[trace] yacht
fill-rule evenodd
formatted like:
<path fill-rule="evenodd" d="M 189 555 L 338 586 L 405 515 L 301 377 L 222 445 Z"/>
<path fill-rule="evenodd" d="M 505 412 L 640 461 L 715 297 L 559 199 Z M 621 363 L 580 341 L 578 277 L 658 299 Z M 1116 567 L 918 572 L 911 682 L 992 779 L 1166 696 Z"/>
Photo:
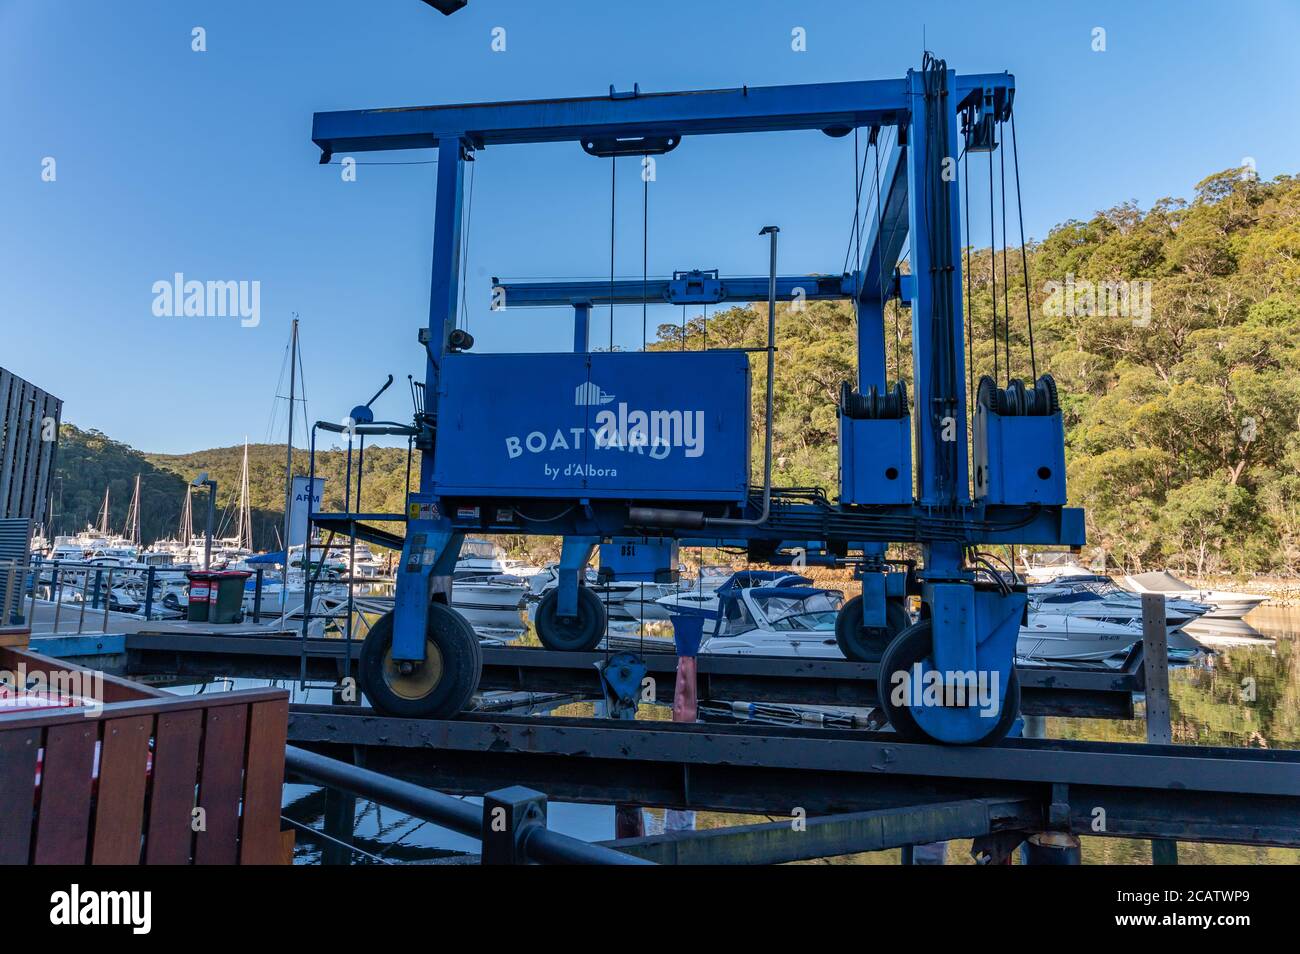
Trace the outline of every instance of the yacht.
<path fill-rule="evenodd" d="M 1049 550 L 1033 552 L 1021 549 L 1020 556 L 1024 577 L 1028 583 L 1048 583 L 1073 577 L 1085 577 L 1095 575 L 1095 571 L 1083 566 L 1073 552 L 1068 550 L 1060 551 Z"/>
<path fill-rule="evenodd" d="M 456 565 L 457 574 L 494 575 L 507 575 L 528 581 L 542 569 L 507 556 L 501 547 L 489 540 L 477 539 L 465 539 L 462 545 L 459 558 Z"/>
<path fill-rule="evenodd" d="M 1141 596 L 1120 587 L 1107 576 L 1094 575 L 1066 577 L 1052 584 L 1029 586 L 1030 611 L 1080 616 L 1106 622 L 1125 622 L 1136 620 L 1140 626 L 1143 616 Z M 1212 608 L 1206 604 L 1180 599 L 1167 599 L 1165 605 L 1165 621 L 1168 634 L 1172 634 L 1210 612 Z"/>
<path fill-rule="evenodd" d="M 815 588 L 807 578 L 781 571 L 741 571 L 710 595 L 685 593 L 659 600 L 675 616 L 704 617 L 702 653 L 844 658 L 835 639 L 834 622 L 844 598 L 838 591 Z M 1105 600 L 1095 596 L 1091 614 L 1081 599 L 1059 605 L 1030 602 L 1027 625 L 1020 627 L 1015 655 L 1023 661 L 1098 661 L 1121 655 L 1142 638 L 1142 615 L 1104 607 Z M 1176 619 L 1170 622 L 1169 649 L 1174 659 L 1182 658 L 1205 648 L 1181 630 L 1186 620 Z"/>
<path fill-rule="evenodd" d="M 1268 600 L 1267 596 L 1254 594 L 1194 588 L 1165 570 L 1125 576 L 1125 584 L 1135 593 L 1163 593 L 1168 597 L 1210 605 L 1210 611 L 1203 615 L 1206 621 L 1225 620 L 1238 620 Z"/>

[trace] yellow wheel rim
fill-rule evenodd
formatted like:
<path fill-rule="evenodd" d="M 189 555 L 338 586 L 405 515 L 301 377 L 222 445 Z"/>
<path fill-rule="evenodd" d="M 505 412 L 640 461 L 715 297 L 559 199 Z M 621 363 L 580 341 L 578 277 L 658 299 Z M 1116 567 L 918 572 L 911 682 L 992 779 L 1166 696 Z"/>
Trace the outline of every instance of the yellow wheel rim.
<path fill-rule="evenodd" d="M 393 693 L 401 698 L 414 701 L 425 698 L 434 691 L 442 679 L 444 666 L 441 652 L 433 641 L 426 639 L 425 658 L 423 665 L 417 667 L 409 674 L 403 674 L 393 659 L 391 647 L 385 652 L 383 667 L 383 677 L 386 684 Z"/>

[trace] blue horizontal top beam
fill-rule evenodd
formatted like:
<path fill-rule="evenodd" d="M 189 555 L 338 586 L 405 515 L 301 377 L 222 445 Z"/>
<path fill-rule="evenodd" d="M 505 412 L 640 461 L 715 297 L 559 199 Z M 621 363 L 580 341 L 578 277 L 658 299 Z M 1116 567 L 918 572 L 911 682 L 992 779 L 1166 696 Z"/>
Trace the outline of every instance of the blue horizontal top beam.
<path fill-rule="evenodd" d="M 686 293 L 680 281 L 666 279 L 606 281 L 495 283 L 503 308 L 565 306 L 584 302 L 593 305 L 626 305 L 643 303 L 684 305 L 697 304 L 748 303 L 766 300 L 768 295 L 768 277 L 729 278 L 725 277 L 709 283 L 698 293 Z M 809 275 L 777 277 L 776 300 L 790 301 L 800 297 L 807 301 L 846 299 L 852 297 L 855 280 L 852 276 Z"/>
<path fill-rule="evenodd" d="M 326 154 L 353 152 L 431 148 L 441 139 L 463 139 L 476 148 L 492 145 L 647 137 L 659 137 L 809 129 L 847 131 L 856 126 L 898 125 L 909 116 L 908 85 L 906 78 L 853 82 L 681 92 L 617 94 L 593 97 L 454 105 L 388 108 L 317 113 L 314 117 L 312 139 Z M 956 77 L 959 100 L 987 86 L 1009 88 L 1013 81 L 1006 73 Z"/>

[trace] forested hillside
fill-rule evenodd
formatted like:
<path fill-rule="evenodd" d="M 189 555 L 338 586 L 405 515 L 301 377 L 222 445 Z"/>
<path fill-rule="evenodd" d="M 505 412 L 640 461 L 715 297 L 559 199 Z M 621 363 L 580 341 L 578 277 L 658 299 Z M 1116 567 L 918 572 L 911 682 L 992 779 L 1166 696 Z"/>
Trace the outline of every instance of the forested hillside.
<path fill-rule="evenodd" d="M 974 375 L 995 373 L 1005 385 L 1009 357 L 1012 377 L 1031 377 L 1024 271 L 1027 264 L 1037 366 L 1057 378 L 1067 419 L 1070 502 L 1087 509 L 1090 546 L 1104 550 L 1112 566 L 1140 569 L 1166 564 L 1195 573 L 1300 572 L 1300 179 L 1257 180 L 1239 169 L 1206 177 L 1190 200 L 1164 199 L 1145 210 L 1129 203 L 1059 226 L 1025 250 L 974 251 L 969 266 Z M 855 318 L 847 303 L 811 303 L 800 309 L 781 306 L 778 336 L 775 470 L 778 483 L 835 487 L 837 400 L 839 382 L 853 377 Z M 64 531 L 95 520 L 107 481 L 112 487 L 114 522 L 121 523 L 135 473 L 142 473 L 146 540 L 175 532 L 186 480 L 206 469 L 218 479 L 223 511 L 237 499 L 242 446 L 176 456 L 140 454 L 101 435 L 65 425 L 60 452 L 61 504 L 55 505 Z M 255 535 L 259 546 L 272 546 L 283 505 L 283 446 L 254 445 L 249 448 Z M 368 450 L 363 510 L 399 509 L 405 480 L 405 450 Z M 708 319 L 708 346 L 761 345 L 766 337 L 765 307 L 724 309 Z M 909 313 L 891 305 L 886 317 L 889 375 L 910 382 Z M 703 347 L 704 322 L 699 315 L 681 327 L 660 327 L 657 348 Z M 317 471 L 327 476 L 327 506 L 341 506 L 343 456 L 338 452 L 319 455 Z M 761 450 L 763 363 L 755 360 L 753 418 L 756 452 Z"/>

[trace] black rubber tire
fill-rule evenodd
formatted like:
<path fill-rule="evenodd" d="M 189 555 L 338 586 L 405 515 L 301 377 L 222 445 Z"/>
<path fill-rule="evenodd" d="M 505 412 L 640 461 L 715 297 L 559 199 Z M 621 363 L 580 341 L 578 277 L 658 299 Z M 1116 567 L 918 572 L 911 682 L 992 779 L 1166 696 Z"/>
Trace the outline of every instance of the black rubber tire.
<path fill-rule="evenodd" d="M 836 640 L 840 650 L 847 659 L 860 662 L 878 662 L 891 641 L 913 622 L 903 600 L 892 598 L 886 600 L 886 627 L 882 629 L 864 629 L 862 622 L 863 616 L 861 596 L 855 596 L 844 604 L 837 617 L 835 630 Z"/>
<path fill-rule="evenodd" d="M 358 674 L 362 692 L 376 710 L 391 716 L 447 719 L 466 708 L 478 686 L 482 669 L 482 653 L 477 634 L 461 614 L 442 603 L 432 603 L 429 608 L 426 626 L 426 663 L 411 677 L 401 677 L 393 671 L 390 657 L 393 633 L 393 612 L 386 613 L 373 624 L 363 644 L 359 659 Z M 419 684 L 430 676 L 422 675 L 430 665 L 437 666 L 436 677 L 425 686 Z"/>
<path fill-rule="evenodd" d="M 926 618 L 910 626 L 897 636 L 882 656 L 878 678 L 878 696 L 880 707 L 896 733 L 904 741 L 930 743 L 937 742 L 917 723 L 909 708 L 894 706 L 889 696 L 894 673 L 910 673 L 912 666 L 931 655 L 932 649 L 932 619 Z M 962 743 L 943 743 L 976 746 L 995 745 L 1006 737 L 1020 712 L 1020 689 L 1016 670 L 1013 664 L 999 717 L 986 735 L 979 739 Z"/>
<path fill-rule="evenodd" d="M 590 651 L 595 649 L 605 634 L 608 613 L 599 597 L 586 586 L 578 586 L 578 615 L 574 617 L 561 617 L 556 610 L 558 599 L 558 586 L 541 599 L 536 613 L 535 624 L 539 639 L 547 649 L 562 651 Z"/>

